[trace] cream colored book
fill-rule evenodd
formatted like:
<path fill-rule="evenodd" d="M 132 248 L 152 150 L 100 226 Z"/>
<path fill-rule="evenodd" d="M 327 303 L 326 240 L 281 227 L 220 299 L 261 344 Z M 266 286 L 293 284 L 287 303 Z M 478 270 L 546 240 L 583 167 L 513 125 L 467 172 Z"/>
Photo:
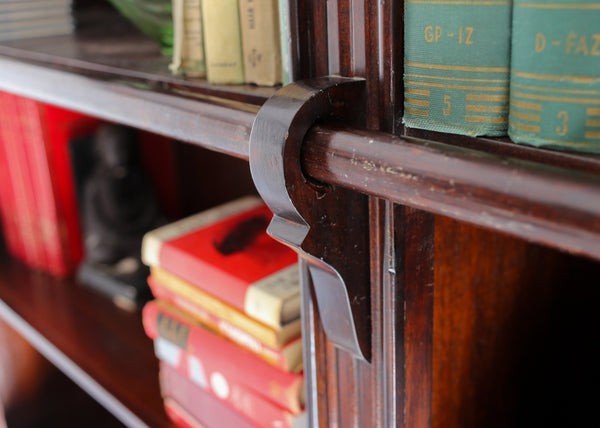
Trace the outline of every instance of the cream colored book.
<path fill-rule="evenodd" d="M 214 324 L 213 328 L 218 331 L 225 329 L 232 330 L 226 326 L 222 326 L 218 319 L 222 319 L 235 328 L 243 331 L 271 347 L 279 349 L 289 342 L 299 337 L 301 333 L 301 322 L 299 318 L 277 328 L 268 326 L 236 309 L 217 298 L 203 291 L 197 287 L 174 274 L 158 267 L 151 267 L 151 277 L 161 285 L 153 288 L 154 295 L 166 291 L 158 297 L 173 301 L 205 323 Z"/>
<path fill-rule="evenodd" d="M 173 58 L 170 68 L 174 73 L 181 73 L 191 77 L 204 77 L 206 74 L 206 69 L 202 28 L 202 23 L 201 0 L 173 0 L 172 5 L 173 12 L 174 32 Z"/>
<path fill-rule="evenodd" d="M 208 82 L 215 84 L 239 84 L 244 83 L 244 76 L 238 0 L 203 0 L 202 10 L 205 41 L 205 48 Z"/>
<path fill-rule="evenodd" d="M 278 0 L 239 0 L 242 35 L 242 42 L 244 57 L 244 70 L 246 83 L 253 83 L 258 85 L 271 86 L 282 83 L 282 67 L 279 25 Z"/>

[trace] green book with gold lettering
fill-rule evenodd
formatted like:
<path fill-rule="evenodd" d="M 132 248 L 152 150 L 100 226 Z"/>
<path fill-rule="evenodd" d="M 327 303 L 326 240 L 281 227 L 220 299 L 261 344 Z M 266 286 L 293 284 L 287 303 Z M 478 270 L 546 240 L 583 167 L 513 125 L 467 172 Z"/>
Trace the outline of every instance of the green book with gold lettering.
<path fill-rule="evenodd" d="M 506 135 L 508 118 L 511 17 L 512 0 L 405 0 L 405 7 L 404 124 L 408 127 L 475 136 L 485 135 L 496 136 Z"/>
<path fill-rule="evenodd" d="M 592 152 L 600 152 L 600 0 L 515 0 L 513 15 L 513 38 L 509 134 L 514 142 L 559 149 Z"/>

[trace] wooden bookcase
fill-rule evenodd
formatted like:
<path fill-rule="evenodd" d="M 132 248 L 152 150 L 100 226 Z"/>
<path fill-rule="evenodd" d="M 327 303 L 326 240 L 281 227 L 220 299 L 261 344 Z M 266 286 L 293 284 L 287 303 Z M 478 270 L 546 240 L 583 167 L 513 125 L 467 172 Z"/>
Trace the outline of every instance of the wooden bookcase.
<path fill-rule="evenodd" d="M 301 209 L 321 211 L 333 228 L 311 244 L 316 258 L 328 253 L 344 264 L 346 284 L 363 304 L 355 306 L 354 318 L 368 352 L 368 362 L 334 346 L 321 321 L 339 308 L 317 303 L 315 289 L 322 284 L 305 274 L 303 284 L 303 311 L 308 405 L 312 427 L 431 427 L 598 426 L 598 358 L 600 251 L 600 158 L 520 147 L 505 139 L 472 138 L 402 128 L 402 3 L 365 0 L 289 0 L 298 24 L 293 33 L 298 79 L 335 75 L 365 78 L 366 95 L 354 101 L 364 107 L 363 124 L 322 121 L 309 129 L 296 162 L 321 194 L 341 190 L 361 198 L 366 214 L 356 221 L 352 208 L 323 203 L 320 197 L 294 200 Z M 248 86 L 216 87 L 201 81 L 186 81 L 170 76 L 156 47 L 112 15 L 82 4 L 78 9 L 81 24 L 75 36 L 13 42 L 0 45 L 0 89 L 154 132 L 242 160 L 207 168 L 206 177 L 219 177 L 215 168 L 235 168 L 237 180 L 248 180 L 249 137 L 259 109 L 277 90 Z M 150 340 L 143 335 L 139 314 L 124 314 L 90 291 L 28 270 L 3 255 L 0 267 L 0 315 L 16 328 L 46 356 L 128 426 L 169 427 L 158 393 L 157 368 Z M 222 191 L 216 185 L 205 191 L 212 203 L 237 196 L 235 190 Z M 363 249 L 341 251 L 348 235 L 358 236 Z M 197 182 L 182 183 L 192 190 Z"/>

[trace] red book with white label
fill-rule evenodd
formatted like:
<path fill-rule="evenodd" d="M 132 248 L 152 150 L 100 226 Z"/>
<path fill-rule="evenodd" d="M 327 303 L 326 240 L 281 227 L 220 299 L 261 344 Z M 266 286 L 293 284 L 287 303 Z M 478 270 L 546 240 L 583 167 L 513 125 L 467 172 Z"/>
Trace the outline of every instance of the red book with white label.
<path fill-rule="evenodd" d="M 266 229 L 272 214 L 266 205 L 257 197 L 246 197 L 167 225 L 147 233 L 142 244 L 142 258 L 147 265 L 162 268 L 184 279 L 197 287 L 267 325 L 278 327 L 298 318 L 300 313 L 300 301 L 297 256 L 294 251 L 268 236 Z"/>
<path fill-rule="evenodd" d="M 205 373 L 202 366 L 192 362 L 196 377 L 190 377 L 184 358 L 182 365 L 175 367 L 168 362 L 162 361 L 160 366 L 161 374 L 161 384 L 164 396 L 170 396 L 177 401 L 187 399 L 182 392 L 184 382 L 188 382 L 185 386 L 187 394 L 193 397 L 199 396 L 203 393 L 208 392 L 212 398 L 220 400 L 252 423 L 259 427 L 294 428 L 307 427 L 306 411 L 295 416 L 251 391 L 239 386 L 229 384 L 227 380 L 219 372 Z M 165 377 L 174 381 L 177 377 L 179 391 L 172 391 L 166 390 L 170 385 L 166 385 Z M 179 393 L 179 397 L 175 396 Z"/>
<path fill-rule="evenodd" d="M 171 359 L 177 360 L 179 356 L 175 349 L 180 348 L 192 355 L 200 362 L 207 373 L 220 373 L 227 379 L 230 384 L 237 384 L 262 396 L 295 414 L 301 412 L 304 404 L 304 379 L 302 373 L 296 374 L 283 371 L 272 366 L 250 352 L 227 340 L 206 328 L 199 325 L 191 325 L 182 312 L 162 301 L 156 300 L 146 304 L 143 311 L 143 323 L 147 335 L 154 340 L 163 339 L 160 343 L 171 343 L 177 348 L 163 346 L 163 352 L 159 353 L 163 359 L 168 358 L 167 350 L 171 350 Z"/>

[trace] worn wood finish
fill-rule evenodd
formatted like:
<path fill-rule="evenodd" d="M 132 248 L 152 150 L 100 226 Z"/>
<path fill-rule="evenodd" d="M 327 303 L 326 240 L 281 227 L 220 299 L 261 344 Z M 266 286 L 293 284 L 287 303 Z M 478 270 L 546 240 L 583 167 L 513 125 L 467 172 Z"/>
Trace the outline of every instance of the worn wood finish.
<path fill-rule="evenodd" d="M 0 57 L 0 89 L 73 110 L 79 111 L 99 118 L 135 127 L 183 141 L 196 144 L 237 157 L 248 159 L 248 141 L 252 124 L 259 107 L 225 100 L 215 100 L 207 99 L 203 102 L 171 95 L 139 89 L 114 82 L 94 80 L 86 77 L 7 59 Z"/>
<path fill-rule="evenodd" d="M 599 161 L 593 157 L 584 157 L 531 149 L 492 140 L 477 140 L 482 147 L 496 150 L 497 155 L 481 152 L 458 146 L 439 143 L 412 142 L 384 133 L 365 132 L 327 125 L 316 129 L 308 135 L 304 157 L 304 165 L 309 174 L 322 181 L 334 183 L 483 226 L 577 253 L 598 257 L 598 232 L 599 222 L 597 202 Z M 138 127 L 246 159 L 248 155 L 248 140 L 257 107 L 222 100 L 220 104 L 200 103 L 172 95 L 151 92 L 4 59 L 0 59 L 0 88 L 107 119 Z M 470 144 L 471 138 L 452 136 L 445 139 Z"/>
<path fill-rule="evenodd" d="M 164 411 L 158 385 L 158 364 L 154 354 L 151 340 L 144 334 L 140 312 L 129 313 L 119 309 L 108 299 L 70 280 L 59 280 L 44 274 L 33 272 L 2 254 L 0 261 L 0 316 L 30 342 L 41 353 L 126 425 L 132 427 L 172 427 Z"/>
<path fill-rule="evenodd" d="M 594 344 L 600 320 L 596 307 L 600 264 L 572 257 L 556 251 L 439 216 L 435 223 L 435 290 L 433 302 L 433 350 L 432 427 L 597 426 L 599 420 L 594 404 L 600 394 L 588 384 L 598 377 L 599 371 L 597 364 L 599 353 Z"/>
<path fill-rule="evenodd" d="M 304 156 L 304 167 L 308 174 L 326 182 L 346 185 L 359 191 L 380 196 L 401 203 L 565 250 L 600 259 L 600 176 L 585 172 L 575 171 L 438 143 L 419 140 L 408 140 L 379 132 L 377 142 L 386 144 L 375 144 L 375 133 L 364 131 L 350 131 L 338 126 L 333 132 L 324 128 L 315 128 L 309 133 Z"/>

